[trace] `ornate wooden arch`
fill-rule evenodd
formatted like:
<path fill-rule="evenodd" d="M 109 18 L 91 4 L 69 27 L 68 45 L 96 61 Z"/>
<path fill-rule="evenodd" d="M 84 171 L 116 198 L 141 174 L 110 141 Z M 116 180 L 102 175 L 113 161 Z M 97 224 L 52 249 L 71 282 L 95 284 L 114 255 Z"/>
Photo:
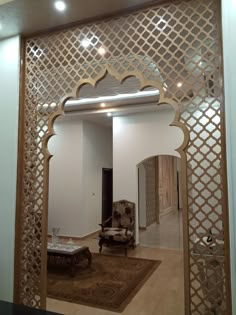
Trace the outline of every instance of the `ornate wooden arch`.
<path fill-rule="evenodd" d="M 26 39 L 24 50 L 25 62 L 22 74 L 23 83 L 22 101 L 21 138 L 19 150 L 19 165 L 17 209 L 15 279 L 15 302 L 36 307 L 45 307 L 46 296 L 45 285 L 45 250 L 46 246 L 45 227 L 47 223 L 47 202 L 44 192 L 47 188 L 48 176 L 46 169 L 51 154 L 45 150 L 49 137 L 53 135 L 53 120 L 63 113 L 63 105 L 66 99 L 59 100 L 64 93 L 70 97 L 72 87 L 77 94 L 78 82 L 84 85 L 89 78 L 92 84 L 109 70 L 121 79 L 126 76 L 143 74 L 146 85 L 160 84 L 161 75 L 168 83 L 167 91 L 160 86 L 161 101 L 177 107 L 173 125 L 181 128 L 186 136 L 184 142 L 178 151 L 187 164 L 186 173 L 182 175 L 187 179 L 185 190 L 186 196 L 185 204 L 187 221 L 184 234 L 189 236 L 184 240 L 189 254 L 185 268 L 186 279 L 185 286 L 189 294 L 185 298 L 187 315 L 205 315 L 206 311 L 222 314 L 231 315 L 228 220 L 224 136 L 224 107 L 223 100 L 221 46 L 219 30 L 219 2 L 214 0 L 183 0 L 172 3 L 159 4 L 130 14 L 83 26 L 79 25 L 54 33 Z M 201 245 L 203 238 L 213 230 L 213 242 L 215 250 L 210 252 L 210 256 L 216 265 L 209 263 L 209 248 L 202 249 L 195 255 L 196 245 Z M 95 43 L 89 52 L 81 48 L 77 39 L 81 34 L 89 36 L 95 35 Z M 204 268 L 217 276 L 217 282 L 210 288 L 206 288 L 202 264 L 205 260 Z M 102 57 L 97 55 L 97 48 L 102 44 L 98 37 L 103 37 L 108 53 Z M 50 113 L 44 110 L 39 114 L 38 107 L 42 109 L 43 104 L 51 105 L 53 101 L 57 105 Z M 177 79 L 190 90 L 179 91 L 176 86 Z M 218 246 L 216 240 L 220 236 L 223 246 Z M 166 20 L 164 24 L 160 21 L 165 16 Z M 213 292 L 214 299 L 210 298 Z"/>
<path fill-rule="evenodd" d="M 184 124 L 180 122 L 180 112 L 177 104 L 171 99 L 165 96 L 165 92 L 162 83 L 158 80 L 155 81 L 146 79 L 145 78 L 140 71 L 126 71 L 125 73 L 119 74 L 110 64 L 105 64 L 102 71 L 98 74 L 96 78 L 81 79 L 78 84 L 73 90 L 71 94 L 67 94 L 61 98 L 61 100 L 57 110 L 51 117 L 50 115 L 48 132 L 44 138 L 44 145 L 43 145 L 47 159 L 50 159 L 51 155 L 47 149 L 48 142 L 51 137 L 55 134 L 53 127 L 54 121 L 60 116 L 64 114 L 64 106 L 67 101 L 73 98 L 79 97 L 79 92 L 82 87 L 87 84 L 96 87 L 98 83 L 104 79 L 107 74 L 109 74 L 122 84 L 125 80 L 130 77 L 134 77 L 138 79 L 140 83 L 140 91 L 148 87 L 154 87 L 159 90 L 160 95 L 158 105 L 164 104 L 171 105 L 175 112 L 175 116 L 170 126 L 174 126 L 180 128 L 183 132 L 184 136 L 184 140 L 180 147 L 175 150 L 181 155 L 185 155 L 184 150 L 186 147 L 189 140 L 189 134 L 188 130 Z"/>

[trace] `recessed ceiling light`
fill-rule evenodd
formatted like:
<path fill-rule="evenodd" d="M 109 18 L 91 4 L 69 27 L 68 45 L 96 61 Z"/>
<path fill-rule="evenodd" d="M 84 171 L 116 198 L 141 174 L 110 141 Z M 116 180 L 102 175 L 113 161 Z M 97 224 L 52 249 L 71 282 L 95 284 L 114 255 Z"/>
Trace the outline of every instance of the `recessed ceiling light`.
<path fill-rule="evenodd" d="M 56 9 L 61 12 L 65 11 L 66 7 L 66 5 L 64 1 L 56 1 L 54 4 Z"/>
<path fill-rule="evenodd" d="M 178 88 L 181 88 L 183 84 L 182 82 L 178 82 L 177 85 Z"/>
<path fill-rule="evenodd" d="M 106 51 L 104 47 L 100 47 L 98 50 L 98 53 L 103 56 L 104 54 L 105 56 Z"/>
<path fill-rule="evenodd" d="M 90 44 L 90 41 L 88 39 L 84 39 L 81 41 L 81 45 L 85 48 L 88 48 Z"/>
<path fill-rule="evenodd" d="M 105 103 L 101 103 L 100 105 L 101 107 L 105 107 L 107 105 Z"/>
<path fill-rule="evenodd" d="M 111 113 L 107 113 L 107 116 L 110 117 L 113 115 Z"/>

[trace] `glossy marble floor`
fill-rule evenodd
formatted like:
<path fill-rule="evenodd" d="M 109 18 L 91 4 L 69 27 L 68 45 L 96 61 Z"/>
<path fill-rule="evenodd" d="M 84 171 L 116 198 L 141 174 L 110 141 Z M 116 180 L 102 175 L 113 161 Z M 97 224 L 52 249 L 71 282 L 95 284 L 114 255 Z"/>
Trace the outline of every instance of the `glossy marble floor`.
<path fill-rule="evenodd" d="M 183 249 L 183 230 L 182 215 L 182 211 L 176 211 L 168 214 L 160 218 L 160 224 L 155 223 L 151 225 L 145 230 L 140 230 L 139 239 L 140 237 L 140 245 L 146 247 L 161 248 L 181 250 Z"/>
<path fill-rule="evenodd" d="M 184 288 L 183 265 L 183 253 L 179 250 L 171 250 L 139 246 L 134 250 L 130 250 L 128 256 L 161 260 L 161 264 L 138 292 L 130 303 L 121 314 L 126 315 L 158 315 L 184 315 Z M 65 302 L 51 299 L 48 299 L 47 304 L 47 310 L 68 315 L 112 315 L 117 314 L 113 312 Z M 94 238 L 85 240 L 81 241 L 78 243 L 88 245 L 93 253 L 98 251 L 98 241 Z M 104 249 L 104 253 L 113 253 L 108 249 Z M 123 255 L 123 251 L 118 254 Z"/>

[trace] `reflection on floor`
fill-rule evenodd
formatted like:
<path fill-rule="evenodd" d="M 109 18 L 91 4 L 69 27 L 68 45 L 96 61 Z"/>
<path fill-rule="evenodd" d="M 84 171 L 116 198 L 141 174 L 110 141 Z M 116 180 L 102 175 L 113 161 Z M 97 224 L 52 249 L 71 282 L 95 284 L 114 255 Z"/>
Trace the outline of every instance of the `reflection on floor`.
<path fill-rule="evenodd" d="M 176 250 L 172 250 L 151 248 L 139 246 L 134 250 L 131 249 L 128 253 L 128 256 L 152 259 L 161 260 L 161 264 L 157 269 L 141 288 L 127 307 L 121 314 L 126 315 L 131 315 L 135 314 L 140 315 L 154 315 L 158 314 L 165 315 L 184 315 L 184 287 L 183 264 L 183 252 Z M 49 299 L 47 301 L 47 310 L 69 315 L 114 315 L 114 312 L 93 308 L 87 306 Z M 79 244 L 86 245 L 90 247 L 91 252 L 98 252 L 98 241 L 93 238 L 79 241 Z M 117 251 L 112 251 L 108 249 L 104 249 L 103 254 L 117 254 Z M 123 255 L 123 250 L 118 254 Z"/>
<path fill-rule="evenodd" d="M 141 230 L 139 235 L 141 247 L 142 246 L 157 248 L 162 248 L 182 250 L 183 248 L 183 240 L 182 217 L 182 211 L 176 211 L 168 214 L 160 218 L 160 224 L 155 223 L 151 225 L 145 230 Z"/>

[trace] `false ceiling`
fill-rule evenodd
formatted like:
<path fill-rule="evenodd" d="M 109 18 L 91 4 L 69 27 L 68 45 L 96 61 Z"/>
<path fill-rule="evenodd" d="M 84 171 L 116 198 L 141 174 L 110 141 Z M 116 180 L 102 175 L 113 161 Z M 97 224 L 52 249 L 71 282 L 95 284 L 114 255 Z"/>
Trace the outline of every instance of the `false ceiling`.
<path fill-rule="evenodd" d="M 12 36 L 17 34 L 21 34 L 26 36 L 30 34 L 39 32 L 54 28 L 78 21 L 85 21 L 96 17 L 105 16 L 115 12 L 121 11 L 147 3 L 157 3 L 157 0 L 149 1 L 151 0 L 73 0 L 65 0 L 68 9 L 64 12 L 59 12 L 55 10 L 54 5 L 55 0 L 0 0 L 0 39 Z"/>

